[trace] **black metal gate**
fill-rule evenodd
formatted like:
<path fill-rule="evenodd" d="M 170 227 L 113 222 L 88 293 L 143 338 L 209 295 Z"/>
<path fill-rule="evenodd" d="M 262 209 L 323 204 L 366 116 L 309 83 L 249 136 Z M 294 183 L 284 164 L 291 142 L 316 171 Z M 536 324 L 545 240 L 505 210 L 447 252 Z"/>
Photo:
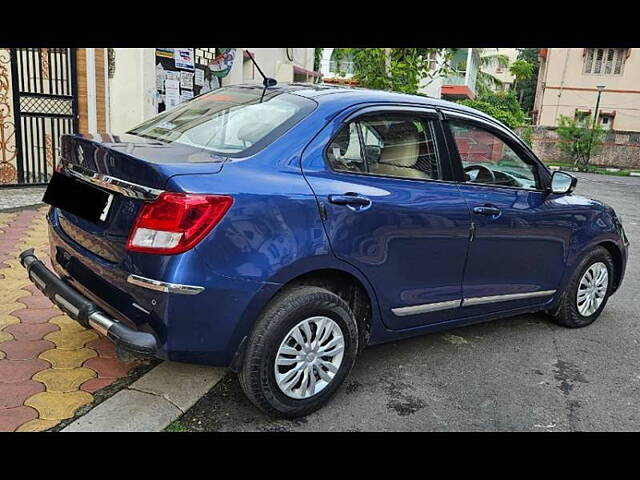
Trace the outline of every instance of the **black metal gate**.
<path fill-rule="evenodd" d="M 15 124 L 17 183 L 22 184 L 42 184 L 47 182 L 54 171 L 59 151 L 60 134 L 78 132 L 76 65 L 76 51 L 72 48 L 12 48 L 11 53 L 12 84 Z"/>

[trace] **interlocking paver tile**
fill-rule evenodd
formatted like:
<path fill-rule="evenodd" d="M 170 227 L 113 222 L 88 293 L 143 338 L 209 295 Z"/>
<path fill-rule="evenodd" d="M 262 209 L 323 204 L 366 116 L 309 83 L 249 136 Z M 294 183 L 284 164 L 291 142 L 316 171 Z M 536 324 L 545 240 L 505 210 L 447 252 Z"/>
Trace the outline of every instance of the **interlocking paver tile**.
<path fill-rule="evenodd" d="M 84 347 L 86 343 L 87 343 L 98 338 L 97 333 L 91 330 L 76 331 L 64 330 L 60 330 L 48 334 L 43 338 L 55 344 L 57 349 L 68 350 L 76 350 Z"/>
<path fill-rule="evenodd" d="M 14 336 L 10 333 L 6 331 L 0 331 L 0 343 L 6 342 L 14 339 Z"/>
<path fill-rule="evenodd" d="M 4 315 L 0 315 L 0 331 L 7 327 L 7 326 L 15 324 L 21 322 L 18 318 L 13 315 L 3 314 Z"/>
<path fill-rule="evenodd" d="M 61 331 L 77 331 L 75 332 L 85 331 L 86 329 L 76 321 L 64 314 L 60 316 L 60 311 L 58 311 L 58 315 L 50 319 L 49 322 L 58 326 Z"/>
<path fill-rule="evenodd" d="M 10 214 L 0 214 L 0 431 L 41 431 L 50 429 L 63 419 L 72 417 L 78 408 L 93 401 L 92 393 L 109 385 L 126 374 L 135 363 L 124 364 L 117 359 L 114 344 L 91 329 L 86 329 L 63 313 L 30 281 L 26 271 L 19 262 L 18 255 L 24 249 L 33 248 L 40 259 L 51 269 L 51 263 L 45 214 L 49 207 L 45 206 L 37 210 L 27 210 Z M 84 365 L 92 360 L 98 361 Z"/>
<path fill-rule="evenodd" d="M 27 380 L 19 383 L 1 384 L 0 391 L 0 409 L 17 407 L 22 405 L 26 399 L 35 394 L 45 390 L 45 385 L 39 382 L 31 380 Z"/>
<path fill-rule="evenodd" d="M 99 336 L 99 338 L 90 342 L 85 345 L 97 351 L 100 357 L 107 358 L 117 358 L 116 350 L 114 343 L 107 338 L 103 336 Z"/>
<path fill-rule="evenodd" d="M 3 287 L 7 288 L 7 290 L 0 291 L 0 303 L 12 303 L 21 300 L 25 297 L 32 296 L 30 292 L 20 289 L 22 285 L 11 286 L 11 282 L 4 280 L 3 283 Z"/>
<path fill-rule="evenodd" d="M 2 388 L 4 383 L 10 383 L 21 382 L 30 379 L 34 374 L 51 366 L 48 362 L 42 359 L 18 360 L 1 359 L 0 362 L 0 388 Z"/>
<path fill-rule="evenodd" d="M 20 298 L 18 301 L 23 304 L 29 309 L 47 309 L 51 308 L 53 304 L 46 296 L 42 295 L 31 295 L 24 297 Z"/>
<path fill-rule="evenodd" d="M 0 303 L 0 315 L 9 314 L 13 314 L 14 311 L 25 308 L 24 307 L 24 305 L 20 303 L 15 302 L 12 302 L 8 303 Z"/>
<path fill-rule="evenodd" d="M 35 359 L 43 352 L 55 347 L 55 344 L 46 340 L 29 341 L 19 340 L 13 340 L 1 343 L 0 344 L 0 350 L 4 351 L 8 360 L 22 360 Z"/>
<path fill-rule="evenodd" d="M 26 422 L 16 429 L 17 432 L 38 432 L 47 430 L 59 424 L 61 422 L 58 420 L 46 420 L 37 418 L 33 420 Z"/>
<path fill-rule="evenodd" d="M 132 362 L 128 363 L 124 363 L 115 358 L 105 358 L 95 357 L 86 361 L 83 366 L 90 368 L 98 373 L 98 376 L 104 378 L 119 378 L 127 375 L 128 371 L 133 367 L 134 363 Z"/>
<path fill-rule="evenodd" d="M 38 412 L 33 408 L 25 406 L 20 406 L 15 408 L 5 409 L 0 409 L 0 432 L 13 432 L 21 425 L 32 420 L 37 418 Z"/>
<path fill-rule="evenodd" d="M 81 390 L 86 391 L 90 393 L 95 393 L 95 392 L 112 384 L 112 383 L 118 379 L 112 378 L 93 378 L 83 383 L 80 387 Z"/>
<path fill-rule="evenodd" d="M 53 368 L 74 368 L 81 367 L 85 361 L 94 357 L 98 354 L 93 350 L 88 348 L 84 348 L 77 350 L 69 350 L 51 349 L 40 354 L 39 358 L 49 361 Z"/>
<path fill-rule="evenodd" d="M 66 393 L 52 392 L 44 392 L 38 393 L 29 398 L 25 401 L 25 405 L 35 408 L 38 412 L 39 418 L 47 420 L 61 420 L 71 418 L 77 409 L 92 402 L 94 397 L 87 392 L 80 390 Z"/>
<path fill-rule="evenodd" d="M 50 392 L 59 392 L 63 393 L 78 390 L 82 384 L 88 380 L 96 377 L 96 372 L 88 368 L 80 368 L 70 369 L 58 369 L 54 368 L 41 371 L 34 375 L 33 379 L 43 383 L 46 387 L 46 390 Z"/>
<path fill-rule="evenodd" d="M 23 340 L 32 341 L 41 339 L 46 335 L 59 329 L 57 325 L 47 322 L 48 323 L 36 324 L 19 323 L 10 325 L 4 328 L 3 332 L 0 332 L 0 336 L 4 332 L 10 333 L 17 340 Z"/>
<path fill-rule="evenodd" d="M 62 313 L 59 309 L 55 308 L 39 309 L 35 310 L 29 309 L 25 309 L 23 304 L 19 304 L 19 309 L 12 312 L 11 315 L 18 318 L 23 323 L 43 323 L 47 322 L 54 317 L 58 316 Z"/>

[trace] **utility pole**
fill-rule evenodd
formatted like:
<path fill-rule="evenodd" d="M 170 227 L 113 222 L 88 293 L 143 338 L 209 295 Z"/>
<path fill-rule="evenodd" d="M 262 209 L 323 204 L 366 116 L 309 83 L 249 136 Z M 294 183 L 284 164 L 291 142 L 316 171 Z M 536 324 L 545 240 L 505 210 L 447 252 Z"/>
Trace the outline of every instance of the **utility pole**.
<path fill-rule="evenodd" d="M 598 112 L 600 101 L 601 95 L 606 87 L 605 85 L 598 85 L 596 87 L 598 91 L 597 99 L 596 103 L 594 116 L 592 124 L 591 133 L 589 140 L 589 148 L 587 154 L 587 161 L 585 165 L 585 169 L 589 165 L 590 161 L 591 153 L 593 145 L 593 140 L 594 132 L 597 122 L 598 116 Z"/>

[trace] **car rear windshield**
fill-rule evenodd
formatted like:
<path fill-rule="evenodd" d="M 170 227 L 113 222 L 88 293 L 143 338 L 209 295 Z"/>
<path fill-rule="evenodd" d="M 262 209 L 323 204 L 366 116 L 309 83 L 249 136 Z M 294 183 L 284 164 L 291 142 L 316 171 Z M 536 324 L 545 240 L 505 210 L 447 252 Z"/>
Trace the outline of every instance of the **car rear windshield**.
<path fill-rule="evenodd" d="M 197 97 L 147 121 L 128 132 L 136 135 L 169 143 L 174 142 L 208 150 L 226 156 L 243 156 L 255 153 L 273 141 L 311 112 L 317 106 L 314 101 L 300 96 L 279 91 L 266 91 L 253 87 L 225 87 Z"/>

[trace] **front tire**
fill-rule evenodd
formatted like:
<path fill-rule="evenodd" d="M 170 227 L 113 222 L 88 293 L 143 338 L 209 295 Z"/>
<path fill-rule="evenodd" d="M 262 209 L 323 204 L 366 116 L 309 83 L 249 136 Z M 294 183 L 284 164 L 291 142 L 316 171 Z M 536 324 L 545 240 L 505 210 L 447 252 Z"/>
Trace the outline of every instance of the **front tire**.
<path fill-rule="evenodd" d="M 244 361 L 239 373 L 240 384 L 247 397 L 257 406 L 269 415 L 286 418 L 294 418 L 306 415 L 318 409 L 328 401 L 344 380 L 353 366 L 358 350 L 358 328 L 352 312 L 347 303 L 337 295 L 325 289 L 313 286 L 299 286 L 290 288 L 277 295 L 265 309 L 256 323 L 248 341 Z"/>
<path fill-rule="evenodd" d="M 603 247 L 596 247 L 585 256 L 578 265 L 569 281 L 565 292 L 558 308 L 552 318 L 556 324 L 570 328 L 577 328 L 586 326 L 594 322 L 599 316 L 605 307 L 613 287 L 614 273 L 614 262 L 609 252 Z"/>

